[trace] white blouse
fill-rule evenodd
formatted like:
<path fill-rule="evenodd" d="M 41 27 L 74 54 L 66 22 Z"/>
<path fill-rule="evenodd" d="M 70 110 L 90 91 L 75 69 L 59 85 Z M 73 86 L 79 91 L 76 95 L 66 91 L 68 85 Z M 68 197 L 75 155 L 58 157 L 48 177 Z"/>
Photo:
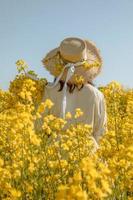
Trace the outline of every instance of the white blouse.
<path fill-rule="evenodd" d="M 107 120 L 106 107 L 105 99 L 103 93 L 100 91 L 95 87 L 87 83 L 84 86 L 80 91 L 76 87 L 73 92 L 74 93 L 69 93 L 68 89 L 67 88 L 66 95 L 66 113 L 69 112 L 73 115 L 75 114 L 75 110 L 76 108 L 80 108 L 83 112 L 84 113 L 81 117 L 77 118 L 77 122 L 81 122 L 92 125 L 93 129 L 93 133 L 92 134 L 98 147 L 100 145 L 98 145 L 100 137 L 104 134 L 106 127 Z M 54 104 L 54 105 L 50 111 L 50 114 L 54 114 L 55 116 L 60 117 L 62 100 L 63 96 L 63 92 L 61 90 L 59 93 L 60 84 L 58 83 L 55 87 L 51 88 L 45 88 L 45 94 L 43 98 L 43 101 L 47 100 L 45 99 L 50 99 Z M 73 118 L 69 120 L 68 121 L 67 126 L 71 123 L 75 123 L 75 121 Z"/>

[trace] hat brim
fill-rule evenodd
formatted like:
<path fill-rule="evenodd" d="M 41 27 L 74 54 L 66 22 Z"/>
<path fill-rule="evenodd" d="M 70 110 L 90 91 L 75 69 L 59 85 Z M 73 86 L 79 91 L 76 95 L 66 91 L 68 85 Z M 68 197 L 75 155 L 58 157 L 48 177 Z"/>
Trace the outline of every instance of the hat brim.
<path fill-rule="evenodd" d="M 91 81 L 101 72 L 102 62 L 102 58 L 101 58 L 99 49 L 97 49 L 96 45 L 92 42 L 88 40 L 83 40 L 86 42 L 88 55 L 88 61 L 87 59 L 88 64 L 92 63 L 96 61 L 97 61 L 101 64 L 100 65 L 99 67 L 93 67 L 87 70 L 85 70 L 83 66 L 76 67 L 75 71 L 75 75 L 76 74 L 80 76 L 84 76 L 83 77 L 85 81 L 86 82 Z M 63 68 L 64 67 L 66 63 L 65 64 L 63 59 L 63 62 L 60 58 L 60 49 L 61 48 L 57 47 L 48 52 L 44 58 L 42 60 L 43 65 L 50 73 L 52 75 L 55 77 L 56 77 L 60 74 L 60 70 L 61 64 Z M 61 76 L 61 80 L 65 80 L 66 76 L 67 68 L 64 72 L 62 78 Z M 69 81 L 72 82 L 74 81 L 73 75 Z M 58 69 L 59 67 L 59 71 Z"/>

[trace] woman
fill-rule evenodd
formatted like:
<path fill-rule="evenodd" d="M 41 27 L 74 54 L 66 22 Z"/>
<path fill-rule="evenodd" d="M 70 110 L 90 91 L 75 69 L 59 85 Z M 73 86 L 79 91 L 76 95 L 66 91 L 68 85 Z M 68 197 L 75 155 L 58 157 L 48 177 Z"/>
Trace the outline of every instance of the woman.
<path fill-rule="evenodd" d="M 93 134 L 97 147 L 100 138 L 103 134 L 105 130 L 106 126 L 106 108 L 104 96 L 93 84 L 92 81 L 99 73 L 101 71 L 102 61 L 98 50 L 92 42 L 78 38 L 70 37 L 72 38 L 67 38 L 62 41 L 58 47 L 50 51 L 42 60 L 44 66 L 55 78 L 54 82 L 47 85 L 45 89 L 45 94 L 43 100 L 47 99 L 51 99 L 54 104 L 53 108 L 51 109 L 51 113 L 58 117 L 65 118 L 66 113 L 70 112 L 73 116 L 76 108 L 80 108 L 84 114 L 78 119 L 78 122 L 82 122 L 87 124 L 91 124 L 93 128 Z M 74 123 L 74 118 L 67 123 Z"/>

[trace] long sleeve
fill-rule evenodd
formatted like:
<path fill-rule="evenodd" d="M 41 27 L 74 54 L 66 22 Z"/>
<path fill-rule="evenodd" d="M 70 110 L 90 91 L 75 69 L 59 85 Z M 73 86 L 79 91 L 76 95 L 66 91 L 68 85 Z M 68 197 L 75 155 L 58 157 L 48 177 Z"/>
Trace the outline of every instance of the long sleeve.
<path fill-rule="evenodd" d="M 96 99 L 94 109 L 94 120 L 93 131 L 93 135 L 98 145 L 100 137 L 104 134 L 107 129 L 107 119 L 106 106 L 106 102 L 103 94 L 101 92 L 101 95 L 97 98 Z"/>

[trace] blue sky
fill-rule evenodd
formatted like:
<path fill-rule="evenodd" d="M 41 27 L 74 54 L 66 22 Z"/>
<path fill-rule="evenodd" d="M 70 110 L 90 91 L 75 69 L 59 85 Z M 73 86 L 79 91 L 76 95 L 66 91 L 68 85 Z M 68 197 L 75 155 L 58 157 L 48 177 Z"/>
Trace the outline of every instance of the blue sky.
<path fill-rule="evenodd" d="M 15 62 L 19 59 L 24 59 L 29 64 L 30 69 L 34 70 L 42 77 L 46 77 L 50 82 L 54 78 L 46 72 L 42 65 L 41 60 L 49 50 L 58 46 L 65 37 L 71 37 L 71 36 L 89 39 L 95 42 L 100 50 L 104 63 L 102 72 L 94 81 L 97 86 L 107 84 L 113 80 L 115 80 L 128 87 L 133 87 L 133 64 L 132 60 L 133 56 L 133 0 L 59 0 L 0 0 L 0 88 L 7 90 L 10 82 L 10 81 L 14 79 L 17 72 Z"/>

